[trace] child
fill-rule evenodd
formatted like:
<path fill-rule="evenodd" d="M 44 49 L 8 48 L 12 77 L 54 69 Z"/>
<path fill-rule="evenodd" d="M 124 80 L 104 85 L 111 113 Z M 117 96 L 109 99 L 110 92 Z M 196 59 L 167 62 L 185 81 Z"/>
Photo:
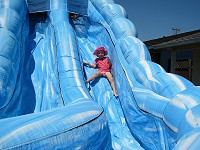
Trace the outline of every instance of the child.
<path fill-rule="evenodd" d="M 87 65 L 92 68 L 98 68 L 98 71 L 88 79 L 87 80 L 86 82 L 88 83 L 97 77 L 98 77 L 102 76 L 107 78 L 109 81 L 115 97 L 118 97 L 118 94 L 117 94 L 113 78 L 111 72 L 111 63 L 109 57 L 106 57 L 104 56 L 108 54 L 108 51 L 103 47 L 101 46 L 99 47 L 95 50 L 93 54 L 97 56 L 99 58 L 96 58 L 94 64 L 91 64 L 87 62 L 83 62 L 84 65 Z"/>

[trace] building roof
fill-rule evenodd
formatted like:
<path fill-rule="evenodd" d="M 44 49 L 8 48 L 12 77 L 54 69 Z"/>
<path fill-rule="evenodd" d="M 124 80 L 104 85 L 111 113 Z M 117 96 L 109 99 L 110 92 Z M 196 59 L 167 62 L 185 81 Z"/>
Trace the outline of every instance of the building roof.
<path fill-rule="evenodd" d="M 193 31 L 184 33 L 171 36 L 155 39 L 147 41 L 144 42 L 149 49 L 155 49 L 170 48 L 177 47 L 185 45 L 185 46 L 193 44 L 194 47 L 194 43 L 196 46 L 197 44 L 200 50 L 200 30 L 195 30 Z"/>

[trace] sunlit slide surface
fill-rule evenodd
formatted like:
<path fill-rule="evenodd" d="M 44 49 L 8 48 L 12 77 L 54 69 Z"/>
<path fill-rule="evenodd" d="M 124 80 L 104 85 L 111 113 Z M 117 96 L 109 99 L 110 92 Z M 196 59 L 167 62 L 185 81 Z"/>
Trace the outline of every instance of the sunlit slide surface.
<path fill-rule="evenodd" d="M 125 9 L 111 0 L 0 0 L 0 7 L 0 129 L 0 149 L 17 149 L 21 150 L 34 149 L 86 149 L 106 149 L 163 150 L 169 150 L 198 149 L 200 144 L 200 88 L 184 78 L 175 74 L 168 73 L 159 65 L 151 61 L 151 57 L 145 44 L 138 39 L 135 26 L 127 17 Z M 83 61 L 93 63 L 96 56 L 92 54 L 98 46 L 103 46 L 107 49 L 112 65 L 111 71 L 114 79 L 119 97 L 114 96 L 108 80 L 104 78 L 98 78 L 86 85 L 86 80 L 98 70 L 83 66 Z M 70 18 L 69 13 L 80 14 L 77 19 Z"/>

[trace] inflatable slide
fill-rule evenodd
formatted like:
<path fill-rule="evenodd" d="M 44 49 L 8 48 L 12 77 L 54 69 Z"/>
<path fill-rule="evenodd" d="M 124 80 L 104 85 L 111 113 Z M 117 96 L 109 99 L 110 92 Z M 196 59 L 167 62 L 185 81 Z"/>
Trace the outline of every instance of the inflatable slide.
<path fill-rule="evenodd" d="M 37 150 L 74 149 L 91 150 L 95 149 L 136 150 L 198 150 L 200 143 L 200 88 L 184 78 L 175 74 L 168 73 L 159 65 L 151 61 L 151 57 L 147 48 L 138 38 L 135 26 L 127 17 L 125 9 L 111 0 L 0 0 L 0 7 L 0 129 L 0 149 L 7 150 L 26 150 L 30 149 Z M 97 70 L 82 65 L 84 60 L 93 64 L 95 57 L 93 53 L 98 46 L 103 46 L 107 49 L 112 65 L 111 71 L 113 76 L 119 97 L 114 96 L 108 80 L 104 78 L 98 78 L 86 85 L 86 80 Z M 72 19 L 69 14 L 78 14 L 78 18 Z"/>

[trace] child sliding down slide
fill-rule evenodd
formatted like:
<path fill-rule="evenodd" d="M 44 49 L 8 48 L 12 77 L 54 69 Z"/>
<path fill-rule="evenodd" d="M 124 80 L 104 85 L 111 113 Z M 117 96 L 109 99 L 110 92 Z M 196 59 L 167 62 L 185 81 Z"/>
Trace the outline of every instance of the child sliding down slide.
<path fill-rule="evenodd" d="M 83 64 L 92 68 L 98 68 L 98 71 L 94 74 L 88 79 L 87 80 L 86 82 L 88 83 L 98 77 L 106 77 L 110 83 L 111 87 L 113 91 L 114 96 L 117 97 L 118 97 L 118 95 L 116 91 L 114 80 L 111 73 L 111 63 L 109 57 L 107 57 L 105 56 L 109 53 L 108 52 L 104 47 L 101 46 L 99 47 L 95 50 L 93 54 L 97 56 L 98 58 L 95 59 L 94 64 L 91 64 L 87 62 L 83 62 Z"/>

